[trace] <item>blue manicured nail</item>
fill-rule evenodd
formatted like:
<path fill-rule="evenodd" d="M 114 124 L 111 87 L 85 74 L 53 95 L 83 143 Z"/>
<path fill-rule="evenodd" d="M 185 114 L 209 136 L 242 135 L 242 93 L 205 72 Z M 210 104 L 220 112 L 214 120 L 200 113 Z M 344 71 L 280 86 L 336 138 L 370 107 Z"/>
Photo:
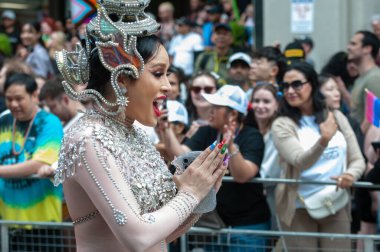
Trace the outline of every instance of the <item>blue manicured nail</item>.
<path fill-rule="evenodd" d="M 217 144 L 217 141 L 214 141 L 212 145 L 211 144 L 209 148 L 211 149 L 209 150 L 214 150 Z"/>

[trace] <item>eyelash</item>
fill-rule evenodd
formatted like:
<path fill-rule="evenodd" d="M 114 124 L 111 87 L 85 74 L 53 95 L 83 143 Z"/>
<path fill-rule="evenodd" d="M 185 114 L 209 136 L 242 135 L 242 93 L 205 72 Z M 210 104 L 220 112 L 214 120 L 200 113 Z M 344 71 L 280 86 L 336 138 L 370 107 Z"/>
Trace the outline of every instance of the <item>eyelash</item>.
<path fill-rule="evenodd" d="M 163 74 L 162 72 L 154 72 L 153 74 L 156 78 L 160 78 Z"/>

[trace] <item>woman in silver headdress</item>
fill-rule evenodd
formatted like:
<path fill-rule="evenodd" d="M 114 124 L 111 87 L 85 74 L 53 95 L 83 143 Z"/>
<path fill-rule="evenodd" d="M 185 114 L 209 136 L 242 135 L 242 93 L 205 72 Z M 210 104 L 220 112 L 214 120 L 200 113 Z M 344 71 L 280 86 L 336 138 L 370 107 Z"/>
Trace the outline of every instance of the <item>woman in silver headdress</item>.
<path fill-rule="evenodd" d="M 85 115 L 70 128 L 63 140 L 58 168 L 55 175 L 55 184 L 63 183 L 65 196 L 70 214 L 73 219 L 78 251 L 166 251 L 166 244 L 186 231 L 199 217 L 199 204 L 213 188 L 218 188 L 227 165 L 223 160 L 226 155 L 224 146 L 214 144 L 200 154 L 185 171 L 172 177 L 160 156 L 144 133 L 133 125 L 134 120 L 149 126 L 155 125 L 161 113 L 160 108 L 170 87 L 167 77 L 169 64 L 169 59 L 167 53 L 156 37 L 152 35 L 160 27 L 143 11 L 150 1 L 110 0 L 106 1 L 98 0 L 99 7 L 98 14 L 87 26 L 86 46 L 78 45 L 75 52 L 60 51 L 56 56 L 57 64 L 65 79 L 63 83 L 66 92 L 74 99 L 84 100 L 91 98 L 93 106 Z"/>

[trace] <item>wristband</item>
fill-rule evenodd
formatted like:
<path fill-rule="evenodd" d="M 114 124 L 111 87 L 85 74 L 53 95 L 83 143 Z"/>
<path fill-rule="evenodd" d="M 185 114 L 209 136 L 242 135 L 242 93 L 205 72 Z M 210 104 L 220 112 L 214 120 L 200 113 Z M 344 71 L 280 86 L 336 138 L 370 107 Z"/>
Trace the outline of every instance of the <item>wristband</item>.
<path fill-rule="evenodd" d="M 234 152 L 230 154 L 230 158 L 231 158 L 237 155 L 240 151 L 239 146 L 238 145 L 234 143 L 234 147 L 236 148 L 236 152 L 235 150 Z"/>

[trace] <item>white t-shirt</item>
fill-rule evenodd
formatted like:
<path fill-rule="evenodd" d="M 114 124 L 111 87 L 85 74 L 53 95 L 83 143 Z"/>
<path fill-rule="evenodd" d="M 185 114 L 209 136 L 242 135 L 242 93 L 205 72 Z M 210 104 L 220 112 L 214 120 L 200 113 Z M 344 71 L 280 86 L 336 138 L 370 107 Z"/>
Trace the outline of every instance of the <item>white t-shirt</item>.
<path fill-rule="evenodd" d="M 200 51 L 204 50 L 203 41 L 202 37 L 198 34 L 194 32 L 189 33 L 184 35 L 180 34 L 176 35 L 172 40 L 169 47 L 169 55 L 173 57 L 173 65 L 180 68 L 184 71 L 186 75 L 193 75 L 194 57 L 194 51 Z"/>
<path fill-rule="evenodd" d="M 321 156 L 316 163 L 307 169 L 301 172 L 300 180 L 332 181 L 330 176 L 336 176 L 341 174 L 346 170 L 347 144 L 343 134 L 338 130 L 329 142 L 328 145 Z M 304 150 L 308 150 L 318 141 L 321 136 L 319 126 L 315 121 L 315 116 L 303 116 L 300 121 L 300 127 L 297 131 L 300 143 Z M 300 184 L 298 188 L 298 193 L 303 197 L 307 197 L 324 188 L 322 185 L 304 184 Z"/>
<path fill-rule="evenodd" d="M 262 161 L 260 170 L 260 174 L 262 178 L 280 178 L 281 170 L 281 168 L 279 162 L 279 155 L 277 150 L 274 144 L 271 131 L 269 131 L 263 136 L 265 145 L 264 156 Z"/>

